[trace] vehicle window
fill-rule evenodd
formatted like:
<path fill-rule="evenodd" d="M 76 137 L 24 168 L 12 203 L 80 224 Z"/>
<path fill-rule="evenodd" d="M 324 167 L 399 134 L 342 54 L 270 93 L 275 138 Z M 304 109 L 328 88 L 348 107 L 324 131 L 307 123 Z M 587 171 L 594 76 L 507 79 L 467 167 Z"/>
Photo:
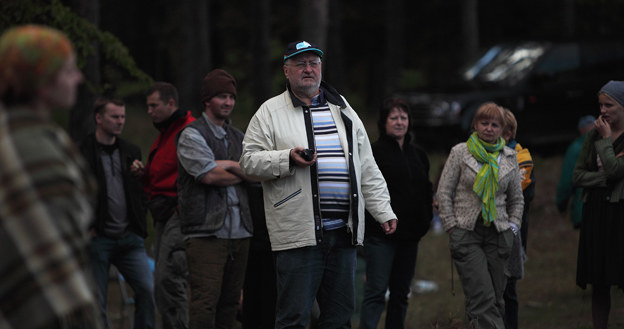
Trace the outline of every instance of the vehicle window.
<path fill-rule="evenodd" d="M 584 65 L 591 66 L 606 64 L 617 64 L 624 59 L 624 44 L 617 42 L 600 42 L 602 43 L 587 44 L 583 46 L 582 50 Z"/>
<path fill-rule="evenodd" d="M 499 46 L 495 46 L 491 48 L 473 64 L 468 66 L 468 68 L 464 71 L 463 76 L 465 80 L 471 80 L 475 78 L 483 69 L 486 66 L 490 63 L 499 55 L 503 48 Z"/>
<path fill-rule="evenodd" d="M 545 51 L 545 46 L 537 43 L 528 43 L 515 46 L 493 47 L 489 51 L 466 70 L 463 75 L 466 80 L 470 80 L 487 83 L 498 83 L 508 85 L 512 85 L 523 78 L 535 64 Z"/>
<path fill-rule="evenodd" d="M 557 45 L 552 47 L 544 56 L 536 68 L 535 72 L 538 74 L 551 76 L 560 73 L 579 68 L 580 64 L 580 52 L 578 44 L 569 43 L 567 44 Z"/>

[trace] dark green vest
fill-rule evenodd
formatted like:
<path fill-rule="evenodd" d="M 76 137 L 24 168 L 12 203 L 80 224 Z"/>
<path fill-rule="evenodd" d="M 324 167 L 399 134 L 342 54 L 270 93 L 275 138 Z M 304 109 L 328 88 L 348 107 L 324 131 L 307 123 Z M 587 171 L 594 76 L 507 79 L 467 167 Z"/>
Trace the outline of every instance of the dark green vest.
<path fill-rule="evenodd" d="M 181 229 L 183 234 L 192 234 L 213 233 L 217 231 L 223 226 L 227 210 L 226 196 L 227 192 L 225 187 L 202 184 L 186 172 L 180 163 L 178 169 L 179 173 L 178 180 L 178 200 L 180 208 Z M 202 116 L 186 126 L 176 137 L 176 145 L 181 132 L 190 128 L 196 129 L 206 141 L 215 156 L 215 160 L 228 160 L 239 161 L 242 150 L 242 142 L 244 134 L 227 123 L 224 127 L 228 141 L 228 149 L 226 150 L 223 141 L 216 138 L 212 132 L 205 118 Z M 249 232 L 253 232 L 252 222 L 245 183 L 235 184 L 236 191 L 240 201 L 239 205 L 242 224 Z"/>

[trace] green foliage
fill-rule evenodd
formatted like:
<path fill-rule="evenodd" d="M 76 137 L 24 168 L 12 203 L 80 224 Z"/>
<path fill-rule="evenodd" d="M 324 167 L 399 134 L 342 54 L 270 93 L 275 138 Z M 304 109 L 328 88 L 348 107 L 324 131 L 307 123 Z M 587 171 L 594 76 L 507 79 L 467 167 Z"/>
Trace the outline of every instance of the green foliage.
<path fill-rule="evenodd" d="M 419 70 L 409 69 L 405 69 L 402 73 L 399 88 L 406 90 L 415 89 L 423 87 L 427 83 L 425 74 Z"/>
<path fill-rule="evenodd" d="M 40 24 L 54 27 L 66 33 L 74 45 L 77 56 L 78 66 L 85 67 L 88 57 L 95 55 L 97 48 L 103 57 L 103 63 L 109 71 L 118 70 L 123 74 L 104 75 L 104 81 L 96 86 L 94 81 L 87 81 L 89 88 L 96 93 L 103 93 L 119 85 L 129 85 L 133 87 L 129 90 L 143 89 L 152 83 L 153 79 L 139 68 L 125 46 L 114 35 L 100 30 L 92 23 L 78 15 L 58 0 L 45 1 L 41 0 L 2 0 L 0 4 L 0 32 L 12 26 L 27 24 Z M 133 82 L 128 83 L 125 76 L 128 76 Z M 113 77 L 116 79 L 106 80 Z M 137 83 L 140 87 L 136 87 Z"/>

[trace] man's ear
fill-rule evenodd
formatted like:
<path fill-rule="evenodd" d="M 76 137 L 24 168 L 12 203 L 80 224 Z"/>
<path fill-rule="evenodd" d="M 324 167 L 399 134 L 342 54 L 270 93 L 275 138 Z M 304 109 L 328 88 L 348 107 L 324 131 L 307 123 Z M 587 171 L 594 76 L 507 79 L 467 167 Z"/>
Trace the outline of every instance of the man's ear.
<path fill-rule="evenodd" d="M 175 102 L 173 98 L 169 98 L 167 102 L 167 105 L 171 107 L 175 107 L 176 106 Z"/>
<path fill-rule="evenodd" d="M 96 113 L 95 116 L 95 120 L 96 124 L 100 124 L 102 120 L 102 117 L 101 113 Z"/>

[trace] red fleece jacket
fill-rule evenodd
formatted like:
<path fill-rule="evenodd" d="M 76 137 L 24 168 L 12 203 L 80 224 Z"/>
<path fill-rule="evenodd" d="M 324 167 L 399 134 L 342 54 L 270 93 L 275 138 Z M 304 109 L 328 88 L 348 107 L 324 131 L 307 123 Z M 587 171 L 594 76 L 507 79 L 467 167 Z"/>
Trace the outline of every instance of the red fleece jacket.
<path fill-rule="evenodd" d="M 176 136 L 179 131 L 189 123 L 195 120 L 189 110 L 186 115 L 172 123 L 171 125 L 161 132 L 153 144 L 149 153 L 145 176 L 144 175 L 145 182 L 144 187 L 149 199 L 157 195 L 162 195 L 170 197 L 177 197 L 177 187 L 176 182 L 178 175 L 178 164 L 175 141 Z"/>

